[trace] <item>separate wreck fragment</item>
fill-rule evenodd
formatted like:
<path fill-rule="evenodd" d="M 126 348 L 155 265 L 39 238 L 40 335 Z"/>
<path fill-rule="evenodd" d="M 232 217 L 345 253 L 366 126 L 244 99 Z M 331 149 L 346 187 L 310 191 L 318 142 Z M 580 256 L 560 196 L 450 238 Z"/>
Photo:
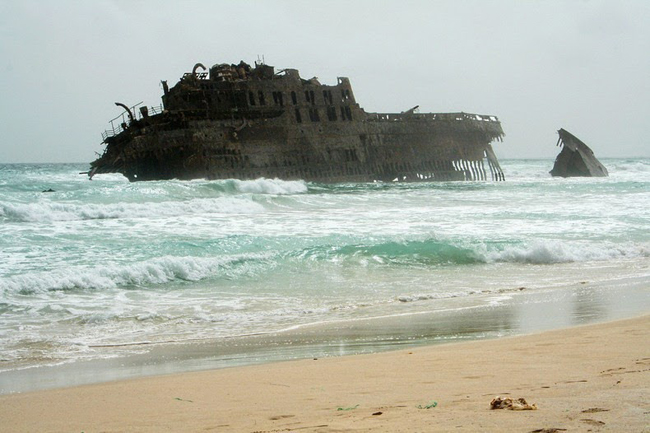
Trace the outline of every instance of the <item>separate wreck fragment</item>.
<path fill-rule="evenodd" d="M 537 410 L 536 404 L 528 404 L 526 400 L 523 398 L 514 399 L 509 397 L 503 398 L 497 395 L 490 403 L 490 409 L 494 410 L 495 409 L 522 410 Z"/>
<path fill-rule="evenodd" d="M 554 166 L 550 173 L 552 176 L 569 177 L 603 177 L 608 176 L 608 171 L 594 155 L 593 151 L 589 147 L 576 137 L 564 129 L 558 131 L 559 137 L 557 145 L 563 145 L 562 149 L 555 161 Z"/>
<path fill-rule="evenodd" d="M 104 153 L 90 165 L 89 177 L 102 173 L 121 173 L 131 181 L 175 179 L 252 179 L 262 177 L 327 182 L 491 180 L 504 180 L 504 175 L 491 146 L 492 141 L 501 139 L 504 134 L 497 116 L 462 113 L 417 113 L 416 107 L 400 113 L 367 113 L 357 104 L 348 78 L 339 77 L 336 85 L 323 85 L 315 78 L 304 80 L 294 68 L 277 71 L 271 66 L 259 62 L 252 67 L 242 61 L 238 65 L 216 64 L 208 70 L 199 62 L 171 88 L 163 81 L 162 106 L 151 108 L 116 104 L 124 109 L 123 113 L 111 121 L 111 129 L 103 133 Z"/>

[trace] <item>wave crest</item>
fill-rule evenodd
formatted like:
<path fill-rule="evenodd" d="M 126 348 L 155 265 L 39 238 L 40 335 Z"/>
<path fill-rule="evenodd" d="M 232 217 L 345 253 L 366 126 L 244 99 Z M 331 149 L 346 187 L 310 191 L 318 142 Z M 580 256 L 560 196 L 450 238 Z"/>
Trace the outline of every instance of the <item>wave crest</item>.
<path fill-rule="evenodd" d="M 264 206 L 247 198 L 227 197 L 211 199 L 196 199 L 185 201 L 174 201 L 135 203 L 126 202 L 103 204 L 90 204 L 82 205 L 74 203 L 39 202 L 35 203 L 7 204 L 0 204 L 0 214 L 12 221 L 23 222 L 43 222 L 106 219 L 133 218 L 156 218 L 208 213 L 224 213 L 228 214 L 241 213 L 256 213 L 264 210 Z"/>
<path fill-rule="evenodd" d="M 308 188 L 306 182 L 302 181 L 286 181 L 275 178 L 275 179 L 260 178 L 255 180 L 240 180 L 232 179 L 224 182 L 228 183 L 232 186 L 233 190 L 240 193 L 255 194 L 285 195 L 292 194 L 298 194 L 307 192 Z"/>
<path fill-rule="evenodd" d="M 594 261 L 602 261 L 638 257 L 650 257 L 650 246 L 638 244 L 615 245 L 605 242 L 573 242 L 554 240 L 514 241 L 510 243 L 479 240 L 447 241 L 435 239 L 421 241 L 385 242 L 372 245 L 353 245 L 333 246 L 329 245 L 306 248 L 292 253 L 293 256 L 306 261 L 316 261 L 320 260 L 338 262 L 355 261 L 362 264 L 422 266 L 449 265 L 465 265 L 503 262 L 508 263 L 547 264 Z"/>
<path fill-rule="evenodd" d="M 158 285 L 176 281 L 199 281 L 203 279 L 222 274 L 227 277 L 238 277 L 242 274 L 255 272 L 251 262 L 260 263 L 264 256 L 241 256 L 225 258 L 207 258 L 166 256 L 125 265 L 116 263 L 92 268 L 83 268 L 75 267 L 47 272 L 33 273 L 12 276 L 0 281 L 0 292 L 27 294 L 42 293 L 51 291 L 72 290 L 105 290 L 120 287 Z"/>
<path fill-rule="evenodd" d="M 466 248 L 445 242 L 431 239 L 424 241 L 408 241 L 400 242 L 392 241 L 369 245 L 351 245 L 333 246 L 329 245 L 307 248 L 294 253 L 295 256 L 308 261 L 321 260 L 335 261 L 356 259 L 356 260 L 388 265 L 413 264 L 443 264 L 447 263 L 456 264 L 467 264 L 476 262 L 477 258 L 471 249 Z"/>
<path fill-rule="evenodd" d="M 633 257 L 650 257 L 650 251 L 647 246 L 634 244 L 622 245 L 614 245 L 603 242 L 592 243 L 588 242 L 571 242 L 552 240 L 538 240 L 531 242 L 502 246 L 492 246 L 485 244 L 478 247 L 476 251 L 481 260 L 487 263 L 502 262 L 537 264 L 551 264 L 577 262 L 612 260 Z"/>

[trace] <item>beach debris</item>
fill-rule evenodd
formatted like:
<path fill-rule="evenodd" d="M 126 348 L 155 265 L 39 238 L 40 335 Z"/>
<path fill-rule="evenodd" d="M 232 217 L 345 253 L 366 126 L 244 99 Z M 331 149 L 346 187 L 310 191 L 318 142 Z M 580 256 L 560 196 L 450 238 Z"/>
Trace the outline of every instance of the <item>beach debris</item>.
<path fill-rule="evenodd" d="M 626 368 L 625 367 L 622 367 L 618 368 L 614 368 L 606 370 L 600 372 L 600 374 L 606 375 L 610 375 L 617 374 L 622 370 L 626 370 Z"/>
<path fill-rule="evenodd" d="M 555 433 L 563 431 L 567 431 L 567 429 L 559 428 L 541 428 L 543 429 L 539 429 L 528 432 L 531 433 Z"/>
<path fill-rule="evenodd" d="M 353 410 L 359 407 L 359 404 L 357 404 L 357 405 L 349 407 L 339 407 L 338 406 L 337 411 L 346 411 Z"/>
<path fill-rule="evenodd" d="M 597 426 L 601 426 L 607 424 L 604 422 L 599 420 L 589 419 L 581 419 L 581 421 L 591 425 Z"/>
<path fill-rule="evenodd" d="M 371 414 L 374 416 L 382 415 L 384 413 L 380 411 L 376 412 Z"/>
<path fill-rule="evenodd" d="M 175 397 L 174 400 L 186 402 L 194 402 L 191 400 L 183 399 L 178 397 Z"/>
<path fill-rule="evenodd" d="M 583 413 L 588 413 L 605 412 L 610 410 L 608 409 L 607 409 L 595 407 L 596 408 L 591 408 L 580 411 Z"/>
<path fill-rule="evenodd" d="M 423 406 L 422 405 L 418 405 L 417 408 L 420 409 L 429 409 L 437 407 L 438 404 L 437 401 L 432 401 L 428 404 Z"/>
<path fill-rule="evenodd" d="M 536 404 L 529 405 L 524 398 L 513 399 L 509 397 L 505 398 L 498 396 L 491 401 L 490 406 L 490 410 L 498 409 L 521 410 L 537 410 Z"/>
<path fill-rule="evenodd" d="M 572 380 L 556 382 L 556 384 L 560 383 L 565 384 L 582 383 L 586 383 L 588 381 L 583 379 L 581 380 Z"/>
<path fill-rule="evenodd" d="M 295 415 L 279 415 L 277 416 L 273 416 L 268 419 L 273 421 L 290 418 L 295 417 Z"/>
<path fill-rule="evenodd" d="M 559 146 L 563 145 L 563 148 L 556 158 L 553 168 L 550 172 L 551 176 L 570 177 L 604 177 L 608 176 L 608 171 L 596 157 L 591 149 L 584 143 L 576 137 L 564 129 L 558 130 L 559 138 L 557 144 Z"/>

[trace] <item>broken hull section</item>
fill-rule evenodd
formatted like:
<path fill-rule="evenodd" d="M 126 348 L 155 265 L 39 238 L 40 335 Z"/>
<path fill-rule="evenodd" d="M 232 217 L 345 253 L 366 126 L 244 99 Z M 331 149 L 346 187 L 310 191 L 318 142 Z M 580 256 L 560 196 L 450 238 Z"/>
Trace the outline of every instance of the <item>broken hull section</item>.
<path fill-rule="evenodd" d="M 559 136 L 558 145 L 564 146 L 555 161 L 554 166 L 550 173 L 553 177 L 604 177 L 608 176 L 608 172 L 604 165 L 596 158 L 592 150 L 585 144 L 575 136 L 564 129 L 558 131 Z"/>

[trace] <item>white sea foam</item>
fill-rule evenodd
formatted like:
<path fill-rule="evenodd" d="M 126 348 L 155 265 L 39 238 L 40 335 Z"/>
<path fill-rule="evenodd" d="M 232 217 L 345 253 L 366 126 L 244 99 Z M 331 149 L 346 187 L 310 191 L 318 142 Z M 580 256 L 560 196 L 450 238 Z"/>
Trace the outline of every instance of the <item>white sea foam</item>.
<path fill-rule="evenodd" d="M 305 193 L 308 189 L 307 184 L 303 181 L 286 181 L 278 179 L 272 179 L 261 178 L 254 180 L 232 180 L 235 190 L 242 193 L 280 195 Z"/>
<path fill-rule="evenodd" d="M 0 213 L 11 220 L 26 222 L 41 222 L 130 218 L 156 218 L 198 214 L 234 214 L 263 212 L 264 206 L 248 198 L 228 197 L 221 197 L 212 199 L 195 199 L 184 201 L 173 201 L 134 203 L 127 202 L 103 204 L 82 204 L 74 203 L 42 201 L 34 203 L 8 204 L 0 204 Z"/>
<path fill-rule="evenodd" d="M 45 272 L 26 273 L 13 276 L 0 280 L 0 292 L 25 294 L 51 291 L 81 289 L 86 290 L 102 290 L 128 286 L 143 286 L 163 284 L 175 280 L 196 281 L 222 273 L 231 276 L 236 270 L 232 266 L 244 261 L 248 256 L 202 258 L 198 257 L 183 257 L 165 256 L 140 262 L 126 264 L 116 263 L 110 263 L 91 268 L 87 267 L 71 267 Z M 249 271 L 244 265 L 242 272 Z"/>
<path fill-rule="evenodd" d="M 645 160 L 639 160 L 619 162 L 619 161 L 614 162 L 610 168 L 616 173 L 617 171 L 634 173 L 645 174 L 650 172 L 650 159 Z"/>
<path fill-rule="evenodd" d="M 650 257 L 650 246 L 631 243 L 625 244 L 574 242 L 554 240 L 537 240 L 529 243 L 509 246 L 499 250 L 494 249 L 489 250 L 483 245 L 476 246 L 475 251 L 480 259 L 488 263 L 503 262 L 541 264 L 548 264 L 574 262 L 599 261 L 613 260 L 625 258 Z"/>
<path fill-rule="evenodd" d="M 462 296 L 466 296 L 478 293 L 478 292 L 470 290 L 466 290 L 464 291 L 457 291 L 449 293 L 433 293 L 423 294 L 401 295 L 396 298 L 399 302 L 406 303 L 422 301 L 427 301 L 439 299 L 445 299 L 458 297 Z"/>
<path fill-rule="evenodd" d="M 261 178 L 247 181 L 235 180 L 220 181 L 215 183 L 201 182 L 178 182 L 165 185 L 139 186 L 133 191 L 122 191 L 123 199 L 117 197 L 106 203 L 85 203 L 73 200 L 67 201 L 57 201 L 44 199 L 34 202 L 13 203 L 0 201 L 0 216 L 19 222 L 40 222 L 130 218 L 150 218 L 169 217 L 196 214 L 230 214 L 263 212 L 264 206 L 254 200 L 254 195 L 281 195 L 300 194 L 307 191 L 307 184 L 302 181 L 288 181 Z M 217 197 L 193 197 L 202 192 L 196 189 L 200 185 L 209 185 L 217 188 Z M 183 194 L 174 200 L 169 200 L 170 194 L 178 194 L 179 190 Z"/>

